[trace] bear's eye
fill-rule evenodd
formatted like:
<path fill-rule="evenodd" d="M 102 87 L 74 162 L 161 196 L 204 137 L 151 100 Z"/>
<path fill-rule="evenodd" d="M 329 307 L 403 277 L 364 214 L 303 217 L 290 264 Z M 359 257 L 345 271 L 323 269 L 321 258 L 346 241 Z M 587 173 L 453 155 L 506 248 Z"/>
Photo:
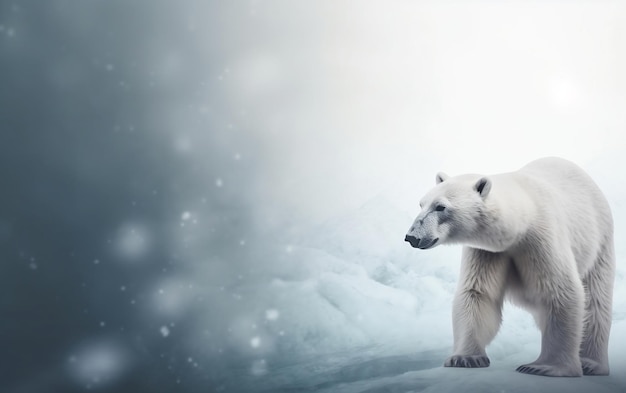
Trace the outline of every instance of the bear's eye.
<path fill-rule="evenodd" d="M 440 212 L 445 210 L 446 208 L 446 207 L 442 205 L 438 205 L 435 207 L 435 211 L 436 211 Z"/>

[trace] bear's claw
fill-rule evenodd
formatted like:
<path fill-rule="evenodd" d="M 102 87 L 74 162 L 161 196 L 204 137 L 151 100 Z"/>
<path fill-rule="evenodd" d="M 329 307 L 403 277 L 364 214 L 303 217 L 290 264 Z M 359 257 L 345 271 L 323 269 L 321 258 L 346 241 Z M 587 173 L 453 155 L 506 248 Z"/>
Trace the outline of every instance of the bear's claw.
<path fill-rule="evenodd" d="M 519 366 L 516 371 L 527 374 L 539 375 L 540 374 L 540 370 L 537 368 L 536 368 L 529 366 Z"/>
<path fill-rule="evenodd" d="M 487 356 L 479 355 L 466 356 L 460 355 L 455 355 L 448 358 L 444 363 L 444 367 L 454 367 L 475 368 L 489 367 L 490 361 Z"/>

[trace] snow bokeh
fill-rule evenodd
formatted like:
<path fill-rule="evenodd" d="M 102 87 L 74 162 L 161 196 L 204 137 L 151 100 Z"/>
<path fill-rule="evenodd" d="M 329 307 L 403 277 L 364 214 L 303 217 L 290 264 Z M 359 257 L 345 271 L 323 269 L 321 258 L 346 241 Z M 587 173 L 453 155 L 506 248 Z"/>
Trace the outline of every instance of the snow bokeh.
<path fill-rule="evenodd" d="M 143 261 L 151 246 L 151 239 L 149 229 L 144 225 L 140 223 L 134 223 L 130 222 L 122 224 L 117 230 L 113 242 L 113 251 L 116 253 L 120 260 L 126 261 L 131 263 Z"/>
<path fill-rule="evenodd" d="M 150 303 L 152 311 L 154 314 L 176 320 L 183 316 L 186 309 L 189 305 L 190 301 L 193 297 L 195 289 L 193 284 L 190 284 L 186 277 L 167 277 L 169 278 L 157 282 L 152 291 Z"/>
<path fill-rule="evenodd" d="M 100 340 L 85 344 L 77 348 L 72 352 L 67 361 L 67 366 L 68 372 L 73 380 L 80 386 L 87 390 L 96 389 L 112 385 L 128 371 L 130 360 L 127 350 L 118 342 L 110 340 L 104 340 Z"/>
<path fill-rule="evenodd" d="M 626 8 L 621 2 L 545 3 L 472 1 L 319 1 L 308 3 L 278 1 L 119 1 L 71 3 L 53 0 L 39 4 L 24 2 L 0 3 L 0 146 L 2 190 L 0 194 L 1 311 L 0 342 L 6 360 L 0 363 L 0 392 L 98 391 L 167 392 L 177 391 L 466 392 L 605 392 L 626 390 L 626 241 L 626 180 L 619 169 L 624 167 Z M 506 304 L 502 329 L 488 349 L 492 367 L 478 371 L 441 368 L 452 346 L 451 305 L 459 271 L 460 247 L 439 247 L 425 252 L 412 249 L 402 240 L 419 209 L 418 200 L 434 183 L 435 172 L 507 172 L 543 155 L 557 155 L 577 161 L 596 179 L 614 208 L 618 262 L 611 343 L 612 376 L 571 380 L 530 377 L 513 372 L 518 365 L 536 358 L 541 338 L 529 313 Z"/>

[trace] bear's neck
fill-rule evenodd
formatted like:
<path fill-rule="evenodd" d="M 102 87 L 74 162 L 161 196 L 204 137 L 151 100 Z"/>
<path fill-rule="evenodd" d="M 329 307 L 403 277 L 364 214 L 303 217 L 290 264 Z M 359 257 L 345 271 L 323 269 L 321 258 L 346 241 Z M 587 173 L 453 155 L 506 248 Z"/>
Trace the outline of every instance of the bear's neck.
<path fill-rule="evenodd" d="M 525 192 L 514 194 L 514 196 L 507 192 L 506 198 L 489 198 L 487 205 L 487 212 L 486 216 L 492 218 L 482 224 L 476 235 L 474 241 L 468 242 L 467 246 L 492 252 L 503 252 L 514 248 L 523 241 L 527 234 L 535 215 L 534 205 Z M 512 197 L 517 200 L 511 200 Z M 501 201 L 507 201 L 503 204 Z"/>

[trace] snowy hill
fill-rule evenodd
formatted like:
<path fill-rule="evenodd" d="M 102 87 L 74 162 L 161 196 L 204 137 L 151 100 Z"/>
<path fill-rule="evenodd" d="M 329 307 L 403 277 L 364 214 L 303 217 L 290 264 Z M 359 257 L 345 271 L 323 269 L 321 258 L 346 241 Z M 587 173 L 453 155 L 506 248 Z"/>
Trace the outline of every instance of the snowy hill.
<path fill-rule="evenodd" d="M 368 266 L 376 265 L 383 261 L 405 261 L 411 257 L 411 251 L 404 242 L 404 235 L 413 221 L 412 217 L 395 206 L 382 196 L 378 196 L 371 199 L 358 209 L 346 212 L 325 222 L 308 233 L 303 243 L 311 247 L 319 248 L 339 257 Z"/>

